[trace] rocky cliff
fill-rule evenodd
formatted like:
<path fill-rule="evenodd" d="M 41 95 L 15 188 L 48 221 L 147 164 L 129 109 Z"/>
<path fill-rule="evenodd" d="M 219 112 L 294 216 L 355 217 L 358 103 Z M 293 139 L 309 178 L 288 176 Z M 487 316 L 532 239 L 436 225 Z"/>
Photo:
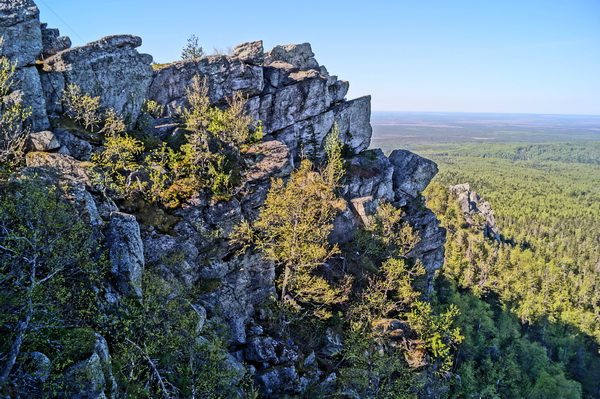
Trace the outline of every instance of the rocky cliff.
<path fill-rule="evenodd" d="M 81 216 L 103 236 L 110 259 L 111 281 L 107 281 L 106 301 L 117 304 L 123 297 L 143 297 L 142 275 L 149 264 L 184 290 L 196 290 L 195 310 L 205 318 L 221 320 L 229 329 L 230 363 L 237 367 L 247 363 L 264 395 L 272 397 L 298 393 L 311 382 L 325 383 L 336 375 L 324 375 L 315 361 L 299 351 L 297 343 L 284 341 L 263 332 L 259 308 L 274 291 L 275 265 L 252 252 L 239 255 L 227 236 L 238 222 L 255 218 L 264 201 L 273 176 L 287 178 L 303 156 L 318 160 L 324 158 L 324 140 L 334 125 L 338 126 L 345 153 L 346 173 L 340 192 L 346 202 L 345 210 L 337 217 L 330 242 L 343 244 L 349 242 L 383 201 L 405 209 L 407 220 L 421 238 L 408 257 L 423 262 L 431 282 L 435 270 L 442 266 L 445 234 L 432 212 L 425 207 L 421 193 L 438 171 L 435 163 L 404 150 L 395 150 L 388 157 L 380 149 L 369 149 L 372 130 L 370 123 L 370 97 L 347 100 L 348 82 L 338 79 L 317 62 L 309 44 L 282 45 L 265 52 L 261 41 L 238 45 L 230 55 L 216 55 L 154 67 L 151 56 L 138 53 L 141 38 L 127 35 L 107 37 L 80 47 L 71 48 L 69 39 L 40 23 L 38 10 L 32 0 L 8 0 L 0 3 L 0 36 L 5 37 L 1 53 L 17 62 L 19 89 L 26 104 L 32 108 L 30 146 L 25 173 L 37 173 L 64 184 L 81 211 Z M 207 79 L 209 99 L 216 105 L 224 105 L 233 92 L 241 92 L 248 98 L 247 111 L 264 125 L 265 139 L 247 151 L 241 191 L 230 200 L 214 203 L 201 198 L 168 212 L 110 199 L 90 179 L 84 166 L 100 144 L 59 123 L 63 113 L 61 98 L 66 85 L 73 83 L 89 94 L 100 97 L 101 107 L 112 108 L 125 117 L 128 127 L 163 141 L 176 140 L 181 131 L 178 110 L 186 104 L 186 89 L 196 74 Z M 98 350 L 89 358 L 73 366 L 67 374 L 98 368 L 94 382 L 73 388 L 83 397 L 113 397 L 115 390 L 108 368 L 110 361 L 104 338 L 98 337 Z M 153 116 L 141 111 L 145 100 L 153 100 L 164 107 L 163 115 Z M 325 339 L 328 350 L 335 351 L 340 339 L 329 333 Z"/>

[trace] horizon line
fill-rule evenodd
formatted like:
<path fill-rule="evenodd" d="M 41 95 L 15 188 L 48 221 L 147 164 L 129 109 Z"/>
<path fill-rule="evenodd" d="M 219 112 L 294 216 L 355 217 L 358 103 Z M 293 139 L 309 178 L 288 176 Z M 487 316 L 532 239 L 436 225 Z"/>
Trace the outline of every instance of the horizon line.
<path fill-rule="evenodd" d="M 593 117 L 600 117 L 600 113 L 598 114 L 580 113 L 554 113 L 532 112 L 513 112 L 491 111 L 426 111 L 418 110 L 420 111 L 412 110 L 378 110 L 372 109 L 371 113 L 400 113 L 439 114 L 482 114 L 505 115 L 527 115 L 550 116 L 570 116 Z"/>

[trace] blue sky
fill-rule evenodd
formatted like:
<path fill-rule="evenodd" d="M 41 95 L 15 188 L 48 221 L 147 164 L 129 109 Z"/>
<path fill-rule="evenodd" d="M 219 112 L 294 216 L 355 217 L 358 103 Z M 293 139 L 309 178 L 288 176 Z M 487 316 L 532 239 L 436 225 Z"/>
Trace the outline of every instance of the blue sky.
<path fill-rule="evenodd" d="M 373 110 L 594 114 L 600 114 L 600 0 L 489 0 L 370 1 L 304 0 L 300 2 L 270 1 L 159 0 L 35 0 L 41 11 L 42 20 L 59 29 L 78 45 L 110 34 L 129 33 L 141 36 L 144 41 L 141 51 L 152 54 L 158 63 L 177 59 L 187 37 L 196 33 L 206 50 L 225 49 L 241 42 L 262 39 L 267 49 L 277 44 L 311 42 L 318 61 L 334 74 L 351 82 L 350 98 L 371 93 Z"/>

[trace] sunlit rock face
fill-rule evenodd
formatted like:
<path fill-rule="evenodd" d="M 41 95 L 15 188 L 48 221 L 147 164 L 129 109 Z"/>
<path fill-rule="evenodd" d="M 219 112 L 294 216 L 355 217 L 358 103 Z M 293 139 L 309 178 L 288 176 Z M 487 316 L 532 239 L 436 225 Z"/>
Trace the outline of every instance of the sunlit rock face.
<path fill-rule="evenodd" d="M 141 38 L 129 35 L 119 35 L 107 37 L 80 47 L 71 48 L 59 52 L 43 61 L 42 72 L 42 79 L 47 103 L 51 105 L 51 113 L 56 113 L 60 111 L 60 97 L 65 87 L 69 84 L 77 84 L 85 93 L 100 97 L 102 108 L 112 108 L 127 121 L 129 126 L 133 127 L 139 115 L 152 79 L 151 55 L 137 53 L 136 48 L 142 45 Z"/>
<path fill-rule="evenodd" d="M 179 108 L 186 105 L 186 90 L 194 76 L 198 75 L 206 79 L 209 97 L 214 104 L 223 104 L 236 90 L 248 97 L 247 109 L 256 119 L 260 119 L 269 138 L 280 140 L 288 146 L 295 161 L 306 155 L 315 159 L 323 159 L 323 140 L 336 123 L 340 130 L 341 136 L 349 152 L 355 154 L 368 148 L 372 132 L 370 124 L 370 97 L 364 97 L 346 102 L 345 97 L 349 86 L 347 82 L 330 75 L 316 60 L 309 44 L 278 46 L 265 54 L 261 41 L 242 44 L 234 48 L 231 55 L 206 56 L 196 60 L 179 61 L 159 69 L 155 74 L 148 96 L 165 107 L 174 116 Z"/>

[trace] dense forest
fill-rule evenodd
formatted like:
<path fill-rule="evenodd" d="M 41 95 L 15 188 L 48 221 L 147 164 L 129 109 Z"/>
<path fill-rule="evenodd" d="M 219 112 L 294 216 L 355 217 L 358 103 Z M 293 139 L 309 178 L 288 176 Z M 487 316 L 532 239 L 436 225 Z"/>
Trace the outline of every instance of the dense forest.
<path fill-rule="evenodd" d="M 437 301 L 456 304 L 461 311 L 458 323 L 466 338 L 456 357 L 456 372 L 459 377 L 452 386 L 453 397 L 554 397 L 598 397 L 600 392 L 598 344 L 600 340 L 600 269 L 600 174 L 600 169 L 595 164 L 597 143 L 584 144 L 552 144 L 521 146 L 512 144 L 456 146 L 446 153 L 434 147 L 422 152 L 439 162 L 441 173 L 427 191 L 428 202 L 448 230 L 445 264 L 437 281 Z M 501 236 L 499 240 L 484 237 L 482 226 L 466 224 L 457 202 L 446 187 L 465 182 L 492 204 Z"/>

